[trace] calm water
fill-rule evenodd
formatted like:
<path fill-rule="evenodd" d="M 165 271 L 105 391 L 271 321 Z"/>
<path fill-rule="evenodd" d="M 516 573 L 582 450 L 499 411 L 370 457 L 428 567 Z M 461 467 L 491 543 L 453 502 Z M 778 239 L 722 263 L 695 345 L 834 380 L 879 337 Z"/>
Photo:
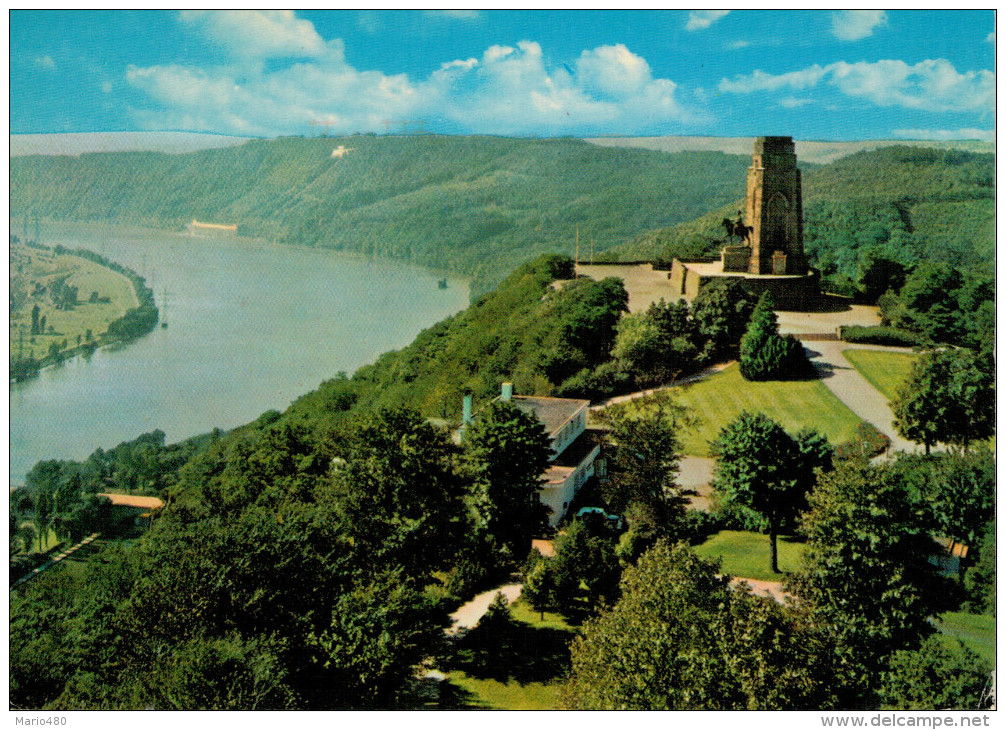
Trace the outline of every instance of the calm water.
<path fill-rule="evenodd" d="M 125 345 L 99 350 L 88 358 L 78 358 L 42 372 L 38 378 L 10 386 L 10 476 L 17 483 L 40 458 L 84 459 L 98 447 L 106 449 L 159 427 L 172 442 L 219 427 L 227 429 L 249 422 L 268 409 L 280 409 L 340 371 L 352 372 L 384 352 L 407 345 L 420 330 L 467 306 L 467 280 L 450 277 L 447 289 L 438 289 L 439 273 L 399 263 L 379 262 L 328 252 L 221 238 L 209 239 L 140 230 L 67 225 L 42 229 L 45 244 L 89 248 L 146 276 L 160 306 L 167 291 L 167 327 Z"/>

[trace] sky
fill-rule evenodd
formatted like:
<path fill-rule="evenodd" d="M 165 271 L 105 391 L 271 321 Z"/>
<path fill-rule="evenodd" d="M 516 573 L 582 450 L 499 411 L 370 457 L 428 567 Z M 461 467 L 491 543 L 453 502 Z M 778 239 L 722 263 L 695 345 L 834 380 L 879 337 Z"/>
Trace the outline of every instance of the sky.
<path fill-rule="evenodd" d="M 403 129 L 436 133 L 528 136 L 787 135 L 806 140 L 917 139 L 995 139 L 995 15 L 993 10 L 791 11 L 609 11 L 363 10 L 341 11 L 46 11 L 10 11 L 10 128 L 11 134 L 169 130 L 266 137 L 320 133 L 324 121 L 330 134 L 399 132 Z"/>

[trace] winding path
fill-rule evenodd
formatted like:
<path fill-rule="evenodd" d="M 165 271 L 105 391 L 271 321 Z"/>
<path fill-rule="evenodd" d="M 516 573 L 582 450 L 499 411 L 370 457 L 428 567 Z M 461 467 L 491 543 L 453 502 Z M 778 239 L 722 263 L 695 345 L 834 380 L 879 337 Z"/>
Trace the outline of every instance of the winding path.
<path fill-rule="evenodd" d="M 893 426 L 894 416 L 886 397 L 870 384 L 843 356 L 842 352 L 849 349 L 861 349 L 905 353 L 912 353 L 910 348 L 855 344 L 839 341 L 816 341 L 804 342 L 804 347 L 823 383 L 847 406 L 860 418 L 871 423 L 891 439 L 891 452 L 896 451 L 916 452 L 921 450 L 920 446 L 901 437 Z"/>
<path fill-rule="evenodd" d="M 477 595 L 451 614 L 452 626 L 445 631 L 450 636 L 456 636 L 474 628 L 485 614 L 497 593 L 502 593 L 507 600 L 509 604 L 513 604 L 521 594 L 522 583 L 513 583 L 502 585 Z"/>

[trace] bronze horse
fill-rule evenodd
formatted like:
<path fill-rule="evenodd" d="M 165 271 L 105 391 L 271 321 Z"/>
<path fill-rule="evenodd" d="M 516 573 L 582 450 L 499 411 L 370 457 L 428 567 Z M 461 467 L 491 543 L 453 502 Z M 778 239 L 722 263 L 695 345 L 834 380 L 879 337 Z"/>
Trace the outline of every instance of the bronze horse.
<path fill-rule="evenodd" d="M 738 217 L 737 221 L 732 221 L 728 218 L 724 218 L 721 224 L 725 229 L 728 238 L 737 237 L 746 245 L 750 245 L 750 235 L 753 231 L 753 227 L 744 225 L 742 218 Z"/>

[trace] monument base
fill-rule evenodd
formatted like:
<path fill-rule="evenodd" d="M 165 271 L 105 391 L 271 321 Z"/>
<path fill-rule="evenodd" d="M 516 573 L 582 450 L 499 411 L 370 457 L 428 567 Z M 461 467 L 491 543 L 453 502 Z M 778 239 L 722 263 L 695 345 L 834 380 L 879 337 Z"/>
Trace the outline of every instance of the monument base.
<path fill-rule="evenodd" d="M 674 259 L 669 279 L 673 294 L 682 297 L 691 302 L 703 287 L 716 280 L 736 279 L 753 295 L 759 297 L 767 291 L 772 293 L 776 309 L 792 311 L 815 311 L 821 306 L 820 275 L 816 270 L 810 269 L 803 275 L 787 275 L 753 274 L 743 272 L 724 270 L 723 260 L 709 263 L 685 262 Z"/>

